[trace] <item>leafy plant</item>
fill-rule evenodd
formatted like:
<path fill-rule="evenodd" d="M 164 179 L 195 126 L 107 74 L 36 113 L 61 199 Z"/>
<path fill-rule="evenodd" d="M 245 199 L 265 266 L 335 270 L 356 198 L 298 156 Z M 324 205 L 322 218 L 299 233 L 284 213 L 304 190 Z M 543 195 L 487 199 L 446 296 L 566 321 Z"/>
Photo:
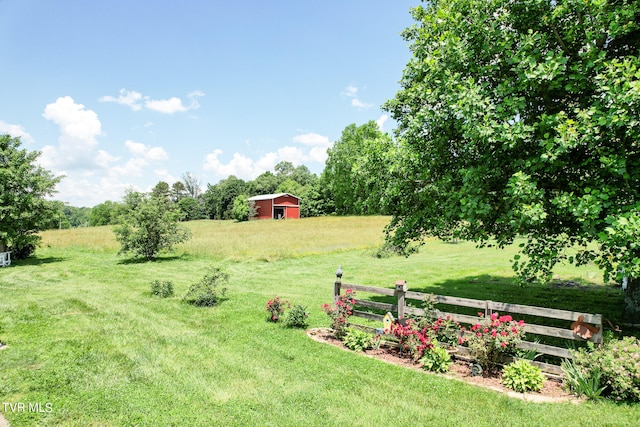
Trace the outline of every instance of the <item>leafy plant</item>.
<path fill-rule="evenodd" d="M 573 352 L 574 363 L 587 380 L 594 382 L 598 379 L 597 385 L 604 388 L 602 394 L 621 401 L 640 401 L 640 345 L 640 341 L 634 337 L 625 337 L 620 340 L 611 340 L 606 342 L 598 348 L 582 349 Z"/>
<path fill-rule="evenodd" d="M 461 329 L 459 322 L 455 321 L 450 315 L 443 318 L 439 316 L 436 320 L 429 324 L 425 325 L 431 338 L 438 341 L 438 343 L 442 344 L 446 347 L 455 347 L 462 342 L 460 333 Z"/>
<path fill-rule="evenodd" d="M 526 360 L 520 359 L 504 367 L 502 375 L 502 383 L 507 387 L 517 392 L 524 393 L 530 391 L 537 391 L 541 390 L 546 380 L 545 376 L 538 367 L 533 365 Z"/>
<path fill-rule="evenodd" d="M 151 284 L 151 294 L 163 298 L 171 297 L 174 293 L 173 287 L 173 283 L 169 281 L 164 281 L 154 280 Z"/>
<path fill-rule="evenodd" d="M 266 305 L 266 310 L 269 314 L 268 320 L 272 322 L 278 322 L 283 314 L 284 314 L 287 308 L 290 308 L 290 304 L 288 300 L 281 301 L 280 295 L 274 298 L 269 300 Z"/>
<path fill-rule="evenodd" d="M 347 289 L 344 294 L 340 295 L 334 306 L 325 303 L 322 307 L 324 312 L 331 318 L 331 327 L 334 331 L 335 336 L 341 340 L 346 334 L 346 329 L 349 325 L 348 319 L 352 314 L 353 307 L 355 303 L 355 293 L 352 289 Z"/>
<path fill-rule="evenodd" d="M 372 336 L 367 332 L 358 329 L 352 328 L 348 328 L 345 336 L 343 342 L 346 347 L 352 350 L 357 351 L 363 351 L 372 347 Z"/>
<path fill-rule="evenodd" d="M 285 320 L 285 324 L 289 327 L 302 328 L 306 328 L 308 325 L 307 321 L 309 314 L 306 310 L 306 307 L 303 305 L 299 305 L 295 304 L 287 314 Z"/>
<path fill-rule="evenodd" d="M 182 300 L 196 306 L 214 306 L 224 297 L 227 289 L 221 286 L 228 284 L 229 275 L 219 267 L 210 267 L 201 280 L 191 285 L 189 289 Z"/>
<path fill-rule="evenodd" d="M 607 386 L 601 386 L 601 374 L 600 369 L 596 367 L 592 370 L 588 371 L 569 359 L 563 360 L 561 365 L 563 372 L 563 381 L 566 387 L 577 395 L 586 397 L 593 400 L 601 397 L 601 395 Z"/>
<path fill-rule="evenodd" d="M 411 319 L 407 319 L 402 322 L 394 323 L 391 328 L 391 332 L 395 335 L 399 342 L 403 354 L 415 361 L 417 361 L 422 358 L 424 351 L 434 346 L 428 334 L 428 329 L 418 329 L 418 323 Z"/>
<path fill-rule="evenodd" d="M 420 361 L 423 365 L 423 369 L 433 372 L 444 373 L 448 371 L 452 363 L 450 354 L 442 346 L 434 345 L 422 354 L 423 355 Z"/>
<path fill-rule="evenodd" d="M 524 335 L 524 321 L 514 321 L 510 315 L 500 316 L 498 312 L 494 312 L 484 322 L 475 324 L 470 329 L 470 335 L 466 340 L 473 355 L 481 367 L 483 376 L 489 376 L 494 373 L 501 355 L 515 352 L 516 344 L 521 340 Z M 477 313 L 482 317 L 484 313 Z"/>

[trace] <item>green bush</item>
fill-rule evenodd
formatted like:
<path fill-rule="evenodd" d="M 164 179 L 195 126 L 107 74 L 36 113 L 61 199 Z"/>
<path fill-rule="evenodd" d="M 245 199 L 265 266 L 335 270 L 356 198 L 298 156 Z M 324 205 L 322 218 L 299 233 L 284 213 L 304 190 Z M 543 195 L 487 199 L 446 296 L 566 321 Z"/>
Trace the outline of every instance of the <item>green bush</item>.
<path fill-rule="evenodd" d="M 542 388 L 546 379 L 544 375 L 538 367 L 533 365 L 526 360 L 520 359 L 504 367 L 502 375 L 502 383 L 507 387 L 517 392 L 524 393 L 530 391 L 540 391 Z"/>
<path fill-rule="evenodd" d="M 564 385 L 572 392 L 579 396 L 583 396 L 593 400 L 601 397 L 602 392 L 604 391 L 605 387 L 600 385 L 601 373 L 597 367 L 589 371 L 583 369 L 569 359 L 562 360 L 563 379 Z"/>
<path fill-rule="evenodd" d="M 598 376 L 598 387 L 604 387 L 602 394 L 615 400 L 636 402 L 640 401 L 640 357 L 640 341 L 634 337 L 625 337 L 621 340 L 615 340 L 608 341 L 598 348 L 579 349 L 573 353 L 574 363 L 584 377 L 592 380 Z"/>
<path fill-rule="evenodd" d="M 191 285 L 189 289 L 182 300 L 196 306 L 215 306 L 225 295 L 226 291 L 226 287 L 219 288 L 228 283 L 228 274 L 218 267 L 210 267 L 204 277 L 199 281 Z"/>
<path fill-rule="evenodd" d="M 368 349 L 372 347 L 372 337 L 370 333 L 357 329 L 349 328 L 344 338 L 343 342 L 346 347 L 352 350 L 357 351 L 363 351 Z"/>
<path fill-rule="evenodd" d="M 151 294 L 163 298 L 171 297 L 174 293 L 173 286 L 172 282 L 168 281 L 164 281 L 154 280 L 151 284 Z"/>
<path fill-rule="evenodd" d="M 434 344 L 434 346 L 425 350 L 421 359 L 420 360 L 425 370 L 433 372 L 444 373 L 448 371 L 452 363 L 450 355 L 445 348 L 439 346 Z"/>
<path fill-rule="evenodd" d="M 300 328 L 306 328 L 308 324 L 307 319 L 309 314 L 306 310 L 306 307 L 303 305 L 294 305 L 287 314 L 285 320 L 285 325 L 289 327 Z"/>

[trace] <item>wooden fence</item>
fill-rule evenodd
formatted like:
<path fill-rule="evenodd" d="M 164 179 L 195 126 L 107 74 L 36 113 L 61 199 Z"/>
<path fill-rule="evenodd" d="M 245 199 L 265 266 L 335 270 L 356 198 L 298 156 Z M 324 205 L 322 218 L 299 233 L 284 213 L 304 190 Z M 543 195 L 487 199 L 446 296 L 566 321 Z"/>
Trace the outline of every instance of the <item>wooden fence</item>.
<path fill-rule="evenodd" d="M 394 289 L 373 287 L 369 286 L 343 283 L 339 280 L 334 283 L 334 302 L 338 299 L 342 290 L 351 289 L 351 290 L 393 297 L 397 300 L 393 304 L 360 299 L 356 299 L 353 315 L 359 317 L 375 321 L 382 321 L 383 315 L 356 309 L 359 307 L 380 310 L 393 313 L 398 318 L 403 318 L 408 315 L 426 316 L 425 310 L 407 305 L 407 300 L 423 301 L 434 298 L 436 302 L 453 306 L 470 307 L 483 312 L 485 318 L 490 316 L 492 312 L 507 313 L 512 315 L 517 321 L 517 314 L 567 321 L 567 328 L 561 328 L 526 322 L 525 327 L 525 333 L 551 337 L 567 340 L 586 341 L 574 333 L 569 327 L 573 322 L 577 321 L 579 316 L 583 316 L 583 323 L 595 325 L 600 330 L 588 340 L 598 344 L 602 342 L 602 316 L 598 314 L 581 313 L 569 311 L 491 301 L 437 295 L 408 291 L 406 281 L 397 281 Z M 571 354 L 567 348 L 560 347 L 523 340 L 518 344 L 519 348 L 562 358 L 572 358 Z M 437 315 L 441 317 L 450 316 L 455 320 L 463 324 L 474 324 L 479 322 L 479 317 L 456 313 L 445 312 L 437 310 Z M 533 362 L 545 372 L 557 375 L 563 373 L 558 365 L 538 362 Z M 461 352 L 468 355 L 468 348 L 459 346 Z"/>

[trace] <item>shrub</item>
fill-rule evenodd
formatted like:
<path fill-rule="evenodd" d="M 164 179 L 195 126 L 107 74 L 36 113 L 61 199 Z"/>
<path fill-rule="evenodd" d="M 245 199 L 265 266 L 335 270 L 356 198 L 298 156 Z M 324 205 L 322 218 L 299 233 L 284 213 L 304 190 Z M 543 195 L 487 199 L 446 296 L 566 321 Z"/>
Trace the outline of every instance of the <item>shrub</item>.
<path fill-rule="evenodd" d="M 450 354 L 446 350 L 446 349 L 437 345 L 435 345 L 423 353 L 423 355 L 420 361 L 422 364 L 424 369 L 433 372 L 444 373 L 448 371 L 452 363 Z"/>
<path fill-rule="evenodd" d="M 303 305 L 294 305 L 291 309 L 287 314 L 285 319 L 285 323 L 287 327 L 304 328 L 308 327 L 307 320 L 309 314 L 306 310 L 306 307 Z"/>
<path fill-rule="evenodd" d="M 173 290 L 173 286 L 172 282 L 168 281 L 164 281 L 154 280 L 151 284 L 151 294 L 162 298 L 166 298 L 172 296 L 174 292 Z"/>
<path fill-rule="evenodd" d="M 285 313 L 286 308 L 290 308 L 290 304 L 289 304 L 288 300 L 282 301 L 278 295 L 274 298 L 269 300 L 266 305 L 266 310 L 269 314 L 268 320 L 272 322 L 278 322 L 283 314 Z"/>
<path fill-rule="evenodd" d="M 349 325 L 348 319 L 352 314 L 353 306 L 355 303 L 355 293 L 352 289 L 347 289 L 344 294 L 340 295 L 334 306 L 325 303 L 322 307 L 324 312 L 331 318 L 331 327 L 334 331 L 335 336 L 339 339 L 342 339 L 346 333 L 346 329 Z"/>
<path fill-rule="evenodd" d="M 434 346 L 432 345 L 431 339 L 428 335 L 428 329 L 417 330 L 417 323 L 408 318 L 403 322 L 398 322 L 392 325 L 391 332 L 395 335 L 399 342 L 402 354 L 405 355 L 415 361 L 421 359 L 425 350 Z"/>
<path fill-rule="evenodd" d="M 546 379 L 544 375 L 538 367 L 533 365 L 526 360 L 520 359 L 504 367 L 502 375 L 502 383 L 507 387 L 517 392 L 524 393 L 530 391 L 539 391 L 541 390 Z"/>
<path fill-rule="evenodd" d="M 214 306 L 225 296 L 226 288 L 220 288 L 220 286 L 228 284 L 228 274 L 218 267 L 210 267 L 207 272 L 201 280 L 191 285 L 189 289 L 182 300 L 196 306 Z"/>
<path fill-rule="evenodd" d="M 606 342 L 598 348 L 591 347 L 587 349 L 583 348 L 573 353 L 575 364 L 587 381 L 593 382 L 597 379 L 598 387 L 604 387 L 602 394 L 616 400 L 640 402 L 640 341 L 634 337 L 625 337 L 621 340 L 613 340 Z"/>
<path fill-rule="evenodd" d="M 606 387 L 600 385 L 601 373 L 599 368 L 595 367 L 588 372 L 569 359 L 562 360 L 563 382 L 566 387 L 577 395 L 586 397 L 589 399 L 595 399 L 599 398 Z"/>
<path fill-rule="evenodd" d="M 524 335 L 524 321 L 514 321 L 510 315 L 501 316 L 496 311 L 482 323 L 474 324 L 470 329 L 470 334 L 466 341 L 474 357 L 482 369 L 482 376 L 489 376 L 494 373 L 499 361 L 500 356 L 504 354 L 513 354 L 516 348 L 516 344 L 521 340 Z M 484 313 L 479 313 L 480 317 Z"/>
<path fill-rule="evenodd" d="M 343 342 L 346 347 L 352 350 L 357 351 L 363 351 L 372 347 L 372 336 L 368 333 L 359 329 L 349 328 L 346 332 Z"/>
<path fill-rule="evenodd" d="M 429 336 L 434 340 L 436 340 L 445 347 L 454 347 L 461 343 L 460 334 L 461 328 L 459 322 L 455 321 L 451 316 L 446 316 L 445 318 L 439 317 L 431 323 L 425 324 L 425 328 L 427 328 Z"/>

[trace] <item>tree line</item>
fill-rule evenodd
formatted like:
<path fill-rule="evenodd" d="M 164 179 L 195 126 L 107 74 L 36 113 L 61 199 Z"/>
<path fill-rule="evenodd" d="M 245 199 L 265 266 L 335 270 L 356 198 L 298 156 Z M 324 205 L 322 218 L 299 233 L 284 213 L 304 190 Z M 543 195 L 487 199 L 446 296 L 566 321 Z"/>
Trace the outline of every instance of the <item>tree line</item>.
<path fill-rule="evenodd" d="M 300 208 L 301 218 L 328 215 L 373 215 L 390 213 L 389 198 L 385 196 L 389 181 L 395 146 L 392 136 L 382 132 L 373 120 L 361 125 L 351 124 L 344 129 L 341 136 L 329 149 L 325 168 L 319 176 L 311 172 L 307 166 L 284 161 L 276 164 L 273 171 L 267 171 L 252 180 L 245 180 L 231 175 L 215 184 L 206 184 L 206 189 L 194 174 L 187 172 L 177 181 L 172 184 L 162 181 L 158 182 L 147 195 L 165 201 L 167 207 L 176 208 L 182 221 L 205 219 L 224 220 L 247 220 L 251 213 L 248 198 L 260 194 L 289 193 L 300 197 L 302 201 Z M 146 194 L 129 189 L 120 201 L 108 200 L 91 208 L 80 208 L 57 202 L 52 202 L 54 212 L 45 228 L 51 229 L 120 224 L 121 217 L 131 210 L 130 199 Z"/>

